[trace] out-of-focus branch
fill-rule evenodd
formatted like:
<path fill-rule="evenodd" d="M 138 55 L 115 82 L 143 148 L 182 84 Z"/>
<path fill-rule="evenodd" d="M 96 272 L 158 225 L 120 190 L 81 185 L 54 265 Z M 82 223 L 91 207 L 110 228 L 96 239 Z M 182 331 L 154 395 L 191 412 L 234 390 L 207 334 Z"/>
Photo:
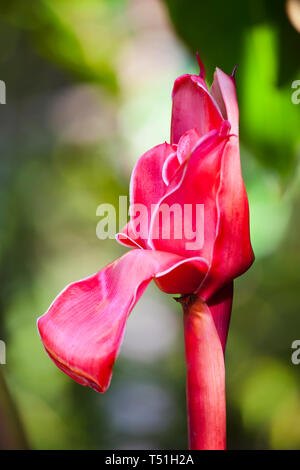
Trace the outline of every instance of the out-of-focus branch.
<path fill-rule="evenodd" d="M 7 387 L 1 366 L 0 365 L 0 449 L 4 450 L 19 449 L 27 449 L 28 445 L 24 430 L 15 405 Z"/>

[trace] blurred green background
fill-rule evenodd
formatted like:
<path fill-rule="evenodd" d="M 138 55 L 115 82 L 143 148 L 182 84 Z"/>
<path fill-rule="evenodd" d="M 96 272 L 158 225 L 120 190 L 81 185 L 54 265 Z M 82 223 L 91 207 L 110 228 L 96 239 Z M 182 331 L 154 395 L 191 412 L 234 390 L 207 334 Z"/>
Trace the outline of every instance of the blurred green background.
<path fill-rule="evenodd" d="M 119 195 L 127 195 L 131 169 L 138 157 L 151 147 L 169 138 L 171 91 L 174 79 L 182 73 L 197 73 L 195 51 L 199 50 L 211 81 L 213 69 L 217 65 L 229 74 L 238 62 L 237 81 L 241 120 L 241 153 L 243 172 L 250 202 L 252 238 L 256 261 L 251 270 L 235 282 L 235 295 L 227 355 L 228 447 L 232 449 L 300 449 L 300 367 L 291 363 L 291 341 L 300 338 L 300 240 L 299 236 L 300 180 L 300 106 L 292 103 L 292 82 L 300 78 L 300 2 L 296 0 L 195 1 L 179 0 L 39 0 L 32 2 L 2 0 L 0 7 L 0 79 L 6 82 L 8 104 L 0 106 L 0 287 L 0 338 L 6 342 L 6 365 L 0 365 L 0 448 L 64 449 L 182 449 L 187 448 L 184 351 L 181 313 L 178 306 L 152 284 L 130 316 L 125 339 L 108 393 L 100 395 L 75 383 L 56 368 L 44 353 L 36 328 L 36 320 L 65 285 L 96 271 L 125 251 L 113 240 L 99 241 L 96 236 L 96 207 L 103 202 L 117 205 Z"/>

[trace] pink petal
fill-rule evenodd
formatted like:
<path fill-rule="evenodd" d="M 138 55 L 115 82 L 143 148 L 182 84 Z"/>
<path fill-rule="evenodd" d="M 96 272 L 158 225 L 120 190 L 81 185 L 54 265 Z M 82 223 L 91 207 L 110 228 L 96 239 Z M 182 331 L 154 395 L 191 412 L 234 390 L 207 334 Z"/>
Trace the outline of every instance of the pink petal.
<path fill-rule="evenodd" d="M 151 209 L 151 205 L 158 202 L 165 192 L 166 186 L 162 176 L 164 164 L 168 157 L 176 151 L 178 147 L 165 143 L 153 148 L 140 157 L 134 168 L 131 178 L 130 189 L 130 201 L 132 206 L 142 204 L 147 208 L 149 217 L 148 222 L 148 228 L 150 223 Z M 132 216 L 131 218 L 132 228 L 135 233 L 138 230 L 137 223 Z"/>
<path fill-rule="evenodd" d="M 189 294 L 197 290 L 204 278 L 208 270 L 208 263 L 204 258 L 198 257 L 192 258 L 183 258 L 169 269 L 156 275 L 155 282 L 162 291 L 171 294 L 179 294 L 184 295 Z"/>
<path fill-rule="evenodd" d="M 214 75 L 214 79 L 211 88 L 211 94 L 217 103 L 222 113 L 224 119 L 226 119 L 230 122 L 231 126 L 231 133 L 238 135 L 239 131 L 239 111 L 236 93 L 235 79 L 231 76 L 229 76 L 219 69 L 217 68 Z"/>
<path fill-rule="evenodd" d="M 191 129 L 186 132 L 181 137 L 178 143 L 177 151 L 170 155 L 165 161 L 162 172 L 162 177 L 167 187 L 176 174 L 179 169 L 181 164 L 190 157 L 193 150 L 199 141 L 200 139 L 200 135 L 196 129 Z"/>
<path fill-rule="evenodd" d="M 217 131 L 213 131 L 200 140 L 187 163 L 181 167 L 180 171 L 172 181 L 165 195 L 160 200 L 152 217 L 148 244 L 154 249 L 173 252 L 185 257 L 191 257 L 200 256 L 210 263 L 218 219 L 218 213 L 216 205 L 216 195 L 219 184 L 220 170 L 223 152 L 228 136 L 221 136 Z M 175 204 L 181 208 L 182 222 L 180 218 L 170 218 L 170 236 L 164 238 L 164 231 L 167 227 L 166 216 L 162 217 L 163 206 L 171 208 Z M 183 232 L 186 227 L 204 236 L 204 246 L 190 248 L 189 244 L 194 241 Z M 199 225 L 199 220 L 196 216 L 196 205 L 204 205 L 204 227 Z M 185 213 L 188 204 L 192 209 L 190 214 Z M 182 235 L 180 240 L 178 234 Z"/>
<path fill-rule="evenodd" d="M 250 267 L 254 260 L 253 252 L 250 240 L 249 217 L 249 211 L 247 195 L 241 173 L 238 137 L 231 136 L 225 147 L 222 157 L 222 161 L 216 203 L 218 214 L 218 221 L 215 241 L 213 245 L 213 249 L 212 262 L 208 273 L 202 285 L 199 290 L 199 294 L 205 299 L 208 299 L 224 285 L 243 273 Z"/>
<path fill-rule="evenodd" d="M 214 129 L 219 129 L 223 120 L 223 118 L 218 106 L 208 91 L 204 81 L 201 77 L 193 75 L 184 75 L 175 80 L 172 96 L 173 100 L 171 130 L 171 144 L 177 144 L 181 136 L 190 129 L 196 128 L 201 137 Z"/>
<path fill-rule="evenodd" d="M 121 231 L 121 232 L 117 233 L 115 237 L 117 242 L 118 242 L 122 245 L 130 247 L 139 248 L 144 248 L 144 240 L 143 240 L 134 233 L 132 226 L 132 222 L 130 220 L 126 225 Z"/>
<path fill-rule="evenodd" d="M 126 320 L 130 312 L 153 277 L 168 274 L 184 261 L 182 257 L 169 253 L 155 252 L 147 250 L 132 250 L 97 273 L 80 281 L 72 283 L 61 292 L 44 315 L 38 319 L 38 328 L 42 341 L 47 352 L 57 366 L 72 378 L 83 385 L 90 386 L 99 392 L 104 392 L 109 385 L 112 373 L 112 369 L 122 341 Z M 171 285 L 169 279 L 169 290 Z"/>
<path fill-rule="evenodd" d="M 201 136 L 197 130 L 198 129 L 190 129 L 182 135 L 178 143 L 177 152 L 177 157 L 180 164 L 184 162 L 187 158 L 189 158 L 196 145 L 199 141 Z"/>
<path fill-rule="evenodd" d="M 177 153 L 175 152 L 171 154 L 170 154 L 168 158 L 165 160 L 162 171 L 162 178 L 166 186 L 168 186 L 176 173 L 180 166 L 180 164 L 177 157 Z"/>

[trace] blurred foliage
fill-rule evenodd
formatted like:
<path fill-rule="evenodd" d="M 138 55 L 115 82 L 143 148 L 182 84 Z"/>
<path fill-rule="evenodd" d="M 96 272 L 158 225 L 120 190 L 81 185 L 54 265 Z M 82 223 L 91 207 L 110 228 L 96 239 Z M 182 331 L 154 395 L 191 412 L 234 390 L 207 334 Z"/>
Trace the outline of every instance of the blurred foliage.
<path fill-rule="evenodd" d="M 100 241 L 96 238 L 96 207 L 102 202 L 118 205 L 118 196 L 127 194 L 130 171 L 140 153 L 168 137 L 172 81 L 179 74 L 198 70 L 193 53 L 198 49 L 207 67 L 209 80 L 216 65 L 228 72 L 238 63 L 237 82 L 241 116 L 241 161 L 250 203 L 252 240 L 256 257 L 254 266 L 237 283 L 227 355 L 228 440 L 229 448 L 300 448 L 300 375 L 297 367 L 291 363 L 291 344 L 300 330 L 299 305 L 300 224 L 299 119 L 300 105 L 291 104 L 291 81 L 300 78 L 299 37 L 286 18 L 283 1 L 190 2 L 181 0 L 166 1 L 176 31 L 192 53 L 193 58 L 170 29 L 167 11 L 158 0 L 41 0 L 30 2 L 12 0 L 0 2 L 0 35 L 1 41 L 0 76 L 7 84 L 7 104 L 0 107 L 0 338 L 7 343 L 7 364 L 2 366 L 0 405 L 0 446 L 9 437 L 12 446 L 52 449 L 77 448 L 186 448 L 185 368 L 180 308 L 152 285 L 130 316 L 124 344 L 109 391 L 102 396 L 73 382 L 53 365 L 44 352 L 36 330 L 36 319 L 65 285 L 96 271 L 125 251 L 112 240 Z"/>
<path fill-rule="evenodd" d="M 279 49 L 278 56 L 280 76 L 278 82 L 281 83 L 292 80 L 299 69 L 298 56 L 298 51 L 300 47 L 300 39 L 299 35 L 290 23 L 285 12 L 285 2 L 281 0 L 251 0 L 223 2 L 219 1 L 209 2 L 204 1 L 194 2 L 190 0 L 165 0 L 173 22 L 178 32 L 193 53 L 198 49 L 205 62 L 208 71 L 211 77 L 216 64 L 221 68 L 229 73 L 236 63 L 240 63 L 244 55 L 244 45 L 245 33 L 256 26 L 269 24 L 275 29 L 278 36 Z"/>
<path fill-rule="evenodd" d="M 235 64 L 240 66 L 236 74 L 241 114 L 241 135 L 243 140 L 250 148 L 255 149 L 254 156 L 283 177 L 284 182 L 291 176 L 295 167 L 297 149 L 299 150 L 300 111 L 291 101 L 291 82 L 296 79 L 300 69 L 299 60 L 300 36 L 290 23 L 285 12 L 285 2 L 281 0 L 255 0 L 223 2 L 191 2 L 184 0 L 166 0 L 171 17 L 178 32 L 193 54 L 198 49 L 207 69 L 209 78 L 212 81 L 212 73 L 216 66 L 230 74 Z"/>
<path fill-rule="evenodd" d="M 3 20 L 20 29 L 26 30 L 35 47 L 43 56 L 74 73 L 81 79 L 99 82 L 112 91 L 117 91 L 117 81 L 114 62 L 117 49 L 124 36 L 126 27 L 122 19 L 124 0 L 84 0 L 39 0 L 32 2 L 25 2 L 21 0 L 2 1 L 0 14 Z"/>
<path fill-rule="evenodd" d="M 278 89 L 277 82 L 280 65 L 278 59 L 278 39 L 274 29 L 269 26 L 264 25 L 251 30 L 245 36 L 245 49 L 243 59 L 241 63 L 241 126 L 242 138 L 253 150 L 258 159 L 267 167 L 274 170 L 282 176 L 283 180 L 287 185 L 286 177 L 291 178 L 299 157 L 300 130 L 300 113 L 298 107 L 293 104 L 291 98 L 291 83 Z"/>

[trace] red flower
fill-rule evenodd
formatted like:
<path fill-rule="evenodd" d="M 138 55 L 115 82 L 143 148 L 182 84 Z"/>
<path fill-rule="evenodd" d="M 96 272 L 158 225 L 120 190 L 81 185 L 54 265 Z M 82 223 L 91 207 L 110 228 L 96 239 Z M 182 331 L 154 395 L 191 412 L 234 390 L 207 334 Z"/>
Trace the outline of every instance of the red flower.
<path fill-rule="evenodd" d="M 147 152 L 138 160 L 131 177 L 130 196 L 133 207 L 146 207 L 148 216 L 143 225 L 135 213 L 126 227 L 117 237 L 118 241 L 134 249 L 93 275 L 70 285 L 56 298 L 45 315 L 38 319 L 38 328 L 46 351 L 59 368 L 78 382 L 103 393 L 109 385 L 113 366 L 120 347 L 128 315 L 152 279 L 164 292 L 185 295 L 181 300 L 186 313 L 185 321 L 186 354 L 188 366 L 188 400 L 190 431 L 190 444 L 192 448 L 222 448 L 225 444 L 224 358 L 222 352 L 225 348 L 231 309 L 233 279 L 248 269 L 254 260 L 249 235 L 248 202 L 240 167 L 238 125 L 238 108 L 234 78 L 217 69 L 210 92 L 205 82 L 204 69 L 199 59 L 200 75 L 182 75 L 174 83 L 171 134 L 171 144 L 161 144 Z M 175 207 L 183 217 L 190 229 L 188 236 L 182 228 L 182 218 L 161 216 L 165 207 Z M 204 223 L 197 226 L 197 207 L 204 207 Z"/>

